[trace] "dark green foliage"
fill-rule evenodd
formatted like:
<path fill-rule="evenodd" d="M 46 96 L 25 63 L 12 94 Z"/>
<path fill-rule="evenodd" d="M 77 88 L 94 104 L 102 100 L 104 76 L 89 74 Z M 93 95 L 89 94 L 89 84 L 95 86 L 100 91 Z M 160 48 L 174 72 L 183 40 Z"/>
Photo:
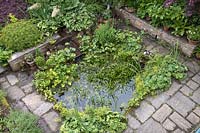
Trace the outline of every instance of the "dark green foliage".
<path fill-rule="evenodd" d="M 22 112 L 16 111 L 11 111 L 9 115 L 3 120 L 5 123 L 5 125 L 8 129 L 10 133 L 42 133 L 42 130 L 37 127 L 37 122 L 38 118 L 35 116 L 29 113 Z"/>
<path fill-rule="evenodd" d="M 42 34 L 38 29 L 31 21 L 21 20 L 20 21 L 13 23 L 11 23 L 7 25 L 1 30 L 0 43 L 6 47 L 8 49 L 10 49 L 14 51 L 20 51 L 34 46 L 41 42 L 42 36 Z"/>

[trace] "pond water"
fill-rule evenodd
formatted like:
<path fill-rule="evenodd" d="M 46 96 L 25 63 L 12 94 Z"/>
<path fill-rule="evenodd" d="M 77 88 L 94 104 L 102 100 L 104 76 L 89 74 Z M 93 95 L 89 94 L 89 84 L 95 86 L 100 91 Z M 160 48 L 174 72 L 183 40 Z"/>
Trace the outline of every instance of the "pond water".
<path fill-rule="evenodd" d="M 113 111 L 124 112 L 124 108 L 127 106 L 129 99 L 131 99 L 133 95 L 134 87 L 134 81 L 132 80 L 124 86 L 120 85 L 112 92 L 106 91 L 109 90 L 109 89 L 97 83 L 92 83 L 87 80 L 87 74 L 83 73 L 81 73 L 79 79 L 72 84 L 72 88 L 71 86 L 62 96 L 55 95 L 55 98 L 60 102 L 62 101 L 68 109 L 69 108 L 75 108 L 79 110 L 79 111 L 83 111 L 87 106 L 99 107 L 104 106 L 109 106 L 112 110 Z"/>

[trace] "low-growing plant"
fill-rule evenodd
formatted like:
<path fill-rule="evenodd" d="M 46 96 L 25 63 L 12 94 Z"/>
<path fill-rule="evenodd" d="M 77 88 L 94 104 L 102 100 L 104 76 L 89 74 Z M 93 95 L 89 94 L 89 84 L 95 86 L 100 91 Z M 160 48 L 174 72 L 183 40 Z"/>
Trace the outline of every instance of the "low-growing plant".
<path fill-rule="evenodd" d="M 9 132 L 12 133 L 42 133 L 42 130 L 41 129 L 37 127 L 37 122 L 38 118 L 32 114 L 24 112 L 16 111 L 11 111 L 9 115 L 3 120 L 5 124 L 6 128 L 8 128 Z"/>
<path fill-rule="evenodd" d="M 66 89 L 67 91 L 67 86 L 71 86 L 73 81 L 74 81 L 77 76 L 76 72 L 77 68 L 77 64 L 74 64 L 73 62 L 75 58 L 75 49 L 71 48 L 65 48 L 65 49 L 58 51 L 57 52 L 52 54 L 46 61 L 45 63 L 43 59 L 39 59 L 40 61 L 42 60 L 42 64 L 40 64 L 41 69 L 42 70 L 35 73 L 35 78 L 34 83 L 38 91 L 44 94 L 49 100 L 54 101 L 54 95 L 57 93 L 63 93 Z M 37 58 L 37 64 L 39 64 L 40 63 Z"/>
<path fill-rule="evenodd" d="M 37 26 L 32 23 L 31 21 L 27 20 L 19 20 L 18 22 L 12 23 L 9 24 L 4 27 L 1 31 L 0 39 L 0 43 L 6 47 L 8 49 L 15 51 L 20 51 L 34 46 L 41 42 L 42 38 L 42 33 L 38 30 Z"/>
<path fill-rule="evenodd" d="M 143 71 L 142 72 L 137 74 L 135 78 L 136 89 L 133 97 L 129 102 L 129 108 L 135 107 L 139 106 L 140 102 L 149 94 L 153 95 L 157 93 L 155 92 L 162 91 L 163 91 L 169 88 L 171 84 L 172 78 L 174 78 L 178 80 L 180 80 L 186 77 L 186 75 L 187 67 L 180 63 L 173 57 L 169 55 L 165 56 L 156 55 L 147 63 Z"/>
<path fill-rule="evenodd" d="M 108 132 L 113 133 L 118 132 L 122 132 L 127 128 L 126 121 L 125 117 L 119 113 L 115 112 L 112 112 L 109 108 L 105 107 L 101 107 L 97 108 L 87 107 L 85 111 L 84 112 L 80 112 L 75 109 L 73 109 L 69 110 L 64 107 L 63 107 L 62 103 L 59 103 L 54 106 L 54 108 L 60 112 L 64 120 L 62 125 L 61 126 L 60 131 L 61 133 L 72 132 L 80 133 L 84 132 L 91 133 L 103 133 Z"/>

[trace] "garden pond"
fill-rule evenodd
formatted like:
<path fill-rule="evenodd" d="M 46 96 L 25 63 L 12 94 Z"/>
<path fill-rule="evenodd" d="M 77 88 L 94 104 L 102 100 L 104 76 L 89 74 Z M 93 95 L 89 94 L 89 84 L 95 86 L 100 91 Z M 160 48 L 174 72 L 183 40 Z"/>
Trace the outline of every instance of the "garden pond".
<path fill-rule="evenodd" d="M 107 91 L 110 90 L 104 86 L 97 83 L 92 83 L 87 80 L 87 74 L 85 73 L 80 73 L 80 78 L 72 84 L 68 91 L 65 92 L 63 96 L 55 95 L 55 98 L 60 102 L 64 103 L 67 108 L 76 108 L 80 111 L 84 110 L 86 106 L 92 106 L 97 107 L 106 106 L 110 107 L 113 111 L 124 112 L 124 110 L 127 106 L 129 100 L 132 98 L 134 89 L 134 81 L 133 79 L 129 81 L 126 85 L 118 85 L 115 91 L 111 92 Z"/>

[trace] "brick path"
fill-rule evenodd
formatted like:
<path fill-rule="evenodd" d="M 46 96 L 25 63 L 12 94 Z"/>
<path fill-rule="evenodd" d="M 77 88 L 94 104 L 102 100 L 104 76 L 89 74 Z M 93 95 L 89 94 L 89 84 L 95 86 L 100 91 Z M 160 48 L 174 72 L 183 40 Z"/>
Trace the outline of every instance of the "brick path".
<path fill-rule="evenodd" d="M 191 131 L 200 126 L 200 66 L 194 60 L 185 58 L 181 56 L 180 60 L 188 66 L 189 70 L 188 74 L 188 78 L 181 82 L 177 81 L 173 81 L 173 83 L 169 90 L 153 97 L 149 97 L 141 103 L 140 107 L 132 110 L 130 114 L 127 115 L 128 121 L 128 128 L 125 133 L 166 133 L 170 132 L 177 133 L 184 133 L 193 132 Z M 40 95 L 36 92 L 33 86 L 32 81 L 32 76 L 24 72 L 19 72 L 15 73 L 11 72 L 6 72 L 0 79 L 1 88 L 7 92 L 13 108 L 31 112 L 39 116 L 40 118 L 39 125 L 44 129 L 45 133 L 53 133 L 58 132 L 59 127 L 59 123 L 57 121 L 59 117 L 58 113 L 52 110 L 53 104 L 48 102 Z M 147 50 L 154 52 L 158 52 L 162 54 L 166 54 L 170 52 L 161 45 L 160 45 L 154 40 L 148 39 L 144 39 L 144 43 Z"/>
<path fill-rule="evenodd" d="M 123 133 L 182 133 L 187 133 L 192 132 L 199 127 L 200 129 L 200 70 L 200 66 L 193 60 L 182 57 L 180 57 L 180 61 L 184 63 L 189 69 L 187 79 L 181 81 L 173 81 L 173 83 L 169 90 L 158 95 L 146 98 L 141 104 L 139 108 L 134 109 L 127 115 L 128 121 L 128 129 Z M 163 54 L 168 53 L 168 50 L 161 46 L 155 45 L 155 42 L 151 42 L 148 40 L 144 41 L 147 49 L 155 53 L 156 52 Z"/>

